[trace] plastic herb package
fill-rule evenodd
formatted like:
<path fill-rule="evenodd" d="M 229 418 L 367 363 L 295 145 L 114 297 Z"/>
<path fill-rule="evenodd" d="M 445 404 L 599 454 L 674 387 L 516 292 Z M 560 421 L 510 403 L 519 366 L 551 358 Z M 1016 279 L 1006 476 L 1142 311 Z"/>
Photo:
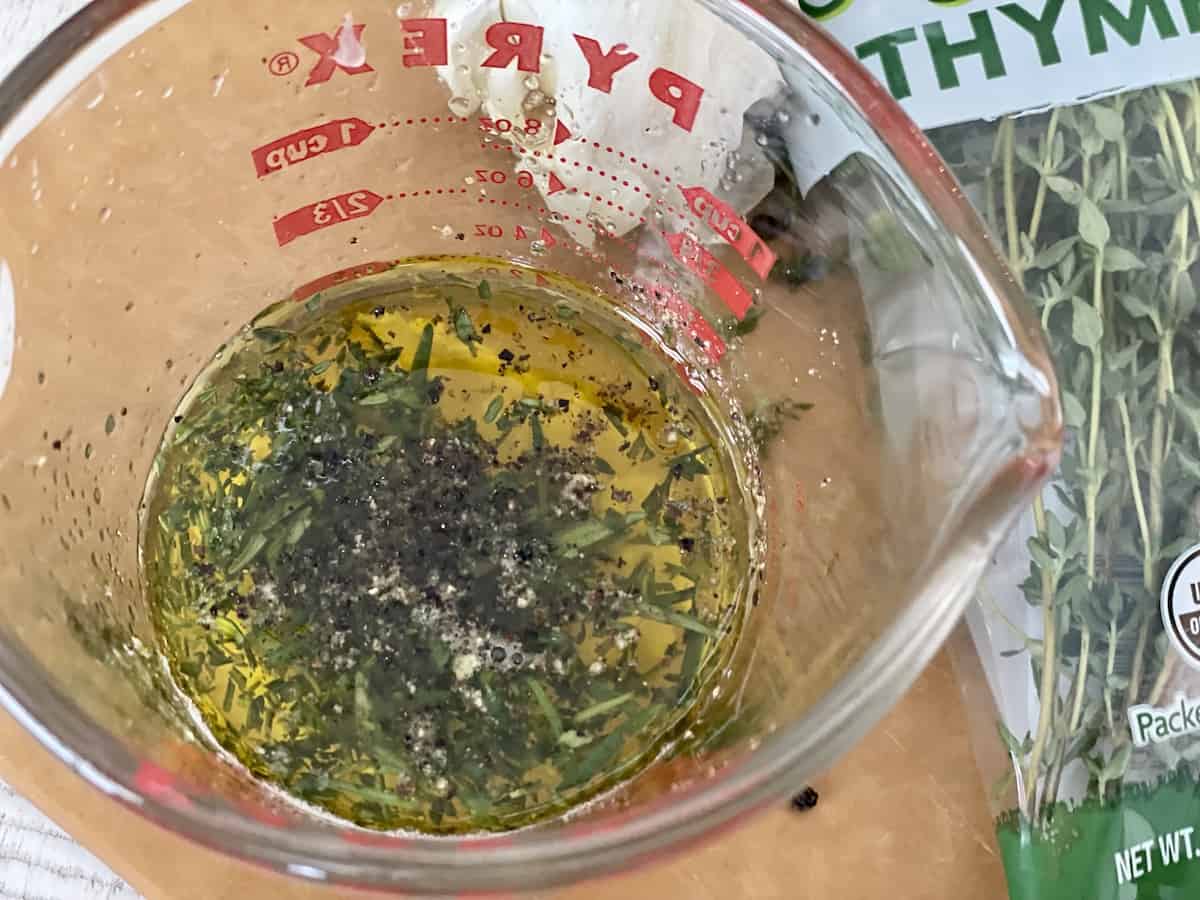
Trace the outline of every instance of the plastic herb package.
<path fill-rule="evenodd" d="M 968 617 L 976 656 L 960 662 L 986 674 L 984 696 L 971 697 L 977 756 L 988 780 L 1011 897 L 1026 900 L 1190 898 L 1200 896 L 1200 352 L 1196 279 L 1200 245 L 1200 80 L 1200 3 L 1195 0 L 964 0 L 845 1 L 800 4 L 823 21 L 902 101 L 958 175 L 1039 313 L 1052 342 L 1062 383 L 1068 440 L 1059 475 L 997 558 Z"/>

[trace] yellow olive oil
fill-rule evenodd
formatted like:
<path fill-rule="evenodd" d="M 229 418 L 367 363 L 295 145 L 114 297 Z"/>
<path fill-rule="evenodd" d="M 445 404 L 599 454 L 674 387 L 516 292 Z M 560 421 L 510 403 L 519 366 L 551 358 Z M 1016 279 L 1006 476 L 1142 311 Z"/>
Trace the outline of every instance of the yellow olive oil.
<path fill-rule="evenodd" d="M 165 436 L 148 490 L 143 559 L 162 647 L 176 680 L 217 742 L 253 772 L 302 802 L 363 826 L 446 834 L 513 829 L 560 814 L 635 774 L 686 728 L 712 677 L 728 661 L 748 607 L 747 515 L 709 407 L 635 329 L 612 314 L 603 298 L 552 276 L 487 274 L 488 260 L 440 260 L 405 262 L 364 290 L 359 282 L 269 309 L 223 348 L 186 396 Z"/>

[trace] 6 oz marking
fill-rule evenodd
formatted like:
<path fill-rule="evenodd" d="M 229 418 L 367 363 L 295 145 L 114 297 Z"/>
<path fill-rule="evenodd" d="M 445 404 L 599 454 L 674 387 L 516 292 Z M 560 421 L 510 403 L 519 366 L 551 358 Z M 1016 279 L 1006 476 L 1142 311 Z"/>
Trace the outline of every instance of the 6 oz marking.
<path fill-rule="evenodd" d="M 268 67 L 271 74 L 280 77 L 286 76 L 292 73 L 299 67 L 300 61 L 298 54 L 291 51 L 284 51 L 274 55 L 268 62 Z"/>
<path fill-rule="evenodd" d="M 476 180 L 481 183 L 489 183 L 497 185 L 502 185 L 507 183 L 509 179 L 509 174 L 501 170 L 494 170 L 476 169 L 475 174 Z M 522 171 L 516 174 L 516 183 L 519 187 L 527 189 L 534 186 L 534 178 L 531 172 Z"/>

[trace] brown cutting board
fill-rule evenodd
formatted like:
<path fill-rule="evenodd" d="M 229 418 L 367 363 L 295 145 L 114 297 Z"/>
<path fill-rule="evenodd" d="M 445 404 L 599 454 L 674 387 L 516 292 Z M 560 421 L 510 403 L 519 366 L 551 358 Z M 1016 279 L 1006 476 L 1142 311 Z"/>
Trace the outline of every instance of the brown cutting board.
<path fill-rule="evenodd" d="M 801 815 L 783 809 L 769 813 L 691 853 L 648 870 L 559 892 L 555 900 L 775 900 L 828 900 L 987 900 L 1005 897 L 1002 869 L 996 852 L 982 784 L 967 737 L 967 717 L 957 676 L 943 653 L 898 707 L 856 750 L 816 783 L 822 797 L 818 809 Z M 239 900 L 286 897 L 301 900 L 366 896 L 360 892 L 338 892 L 283 879 L 186 843 L 113 804 L 59 765 L 6 715 L 0 718 L 0 775 L 152 900 Z"/>

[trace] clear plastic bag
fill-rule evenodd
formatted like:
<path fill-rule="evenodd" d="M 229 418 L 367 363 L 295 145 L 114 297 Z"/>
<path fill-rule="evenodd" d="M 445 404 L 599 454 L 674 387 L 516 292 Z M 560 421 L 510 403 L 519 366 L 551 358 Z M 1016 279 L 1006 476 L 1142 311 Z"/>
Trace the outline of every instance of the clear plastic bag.
<path fill-rule="evenodd" d="M 1200 757 L 1200 497 L 1200 350 L 1195 279 L 1200 248 L 1200 82 L 1187 82 L 1135 91 L 1030 116 L 941 129 L 931 136 L 980 207 L 1015 273 L 1022 277 L 1049 334 L 1060 373 L 1069 434 L 1061 472 L 995 560 L 968 621 L 991 694 L 971 701 L 994 706 L 994 716 L 978 715 L 978 758 L 992 783 L 998 835 L 1013 898 L 1184 898 L 1200 892 L 1200 798 L 1196 767 Z"/>

